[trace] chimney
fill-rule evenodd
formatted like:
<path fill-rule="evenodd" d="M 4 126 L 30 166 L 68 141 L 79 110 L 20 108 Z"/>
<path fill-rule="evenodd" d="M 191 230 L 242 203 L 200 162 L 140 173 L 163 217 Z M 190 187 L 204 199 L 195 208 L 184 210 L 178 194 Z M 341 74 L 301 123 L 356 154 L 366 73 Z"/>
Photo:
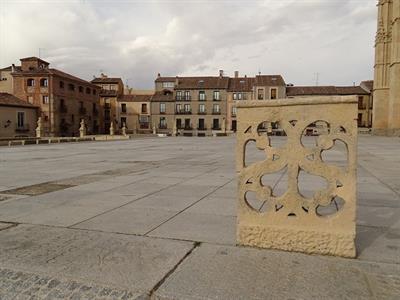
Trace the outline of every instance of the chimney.
<path fill-rule="evenodd" d="M 178 76 L 176 76 L 175 81 L 175 86 L 178 86 L 179 82 Z"/>
<path fill-rule="evenodd" d="M 224 71 L 223 70 L 219 70 L 219 77 L 223 77 L 224 75 Z"/>
<path fill-rule="evenodd" d="M 157 77 L 160 78 L 161 76 L 160 72 L 159 74 L 158 72 Z"/>
<path fill-rule="evenodd" d="M 247 75 L 243 76 L 246 78 L 247 78 Z"/>
<path fill-rule="evenodd" d="M 12 64 L 11 68 L 11 72 L 14 73 L 15 71 L 15 64 Z"/>
<path fill-rule="evenodd" d="M 234 73 L 234 77 L 237 78 L 239 77 L 239 71 L 235 71 Z"/>
<path fill-rule="evenodd" d="M 101 78 L 108 78 L 106 77 L 108 76 L 103 73 L 101 73 Z"/>

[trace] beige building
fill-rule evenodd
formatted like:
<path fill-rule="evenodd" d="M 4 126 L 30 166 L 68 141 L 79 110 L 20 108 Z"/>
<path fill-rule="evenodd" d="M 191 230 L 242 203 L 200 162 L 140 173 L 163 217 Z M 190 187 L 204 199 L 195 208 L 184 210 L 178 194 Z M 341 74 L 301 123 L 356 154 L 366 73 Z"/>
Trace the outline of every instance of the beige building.
<path fill-rule="evenodd" d="M 80 121 L 84 118 L 88 134 L 95 134 L 99 131 L 99 127 L 101 116 L 98 111 L 99 95 L 100 88 L 87 81 L 66 73 L 57 69 L 51 68 L 49 63 L 37 57 L 20 58 L 21 66 L 12 65 L 11 67 L 3 69 L 2 73 L 7 80 L 2 80 L 1 91 L 12 91 L 13 95 L 29 104 L 39 107 L 39 115 L 42 119 L 43 131 L 43 136 L 75 136 L 79 135 Z"/>
<path fill-rule="evenodd" d="M 374 134 L 392 135 L 400 135 L 400 0 L 379 0 L 378 5 L 378 25 L 375 44 L 374 102 L 373 111 L 373 130 Z"/>
<path fill-rule="evenodd" d="M 38 107 L 28 103 L 8 93 L 4 93 L 0 92 L 0 138 L 19 137 L 34 137 L 37 123 L 38 115 Z"/>
<path fill-rule="evenodd" d="M 369 89 L 372 81 L 366 81 L 357 86 L 344 86 L 340 87 L 332 86 L 288 86 L 286 89 L 286 94 L 288 98 L 296 98 L 328 96 L 353 96 L 357 97 L 358 101 L 358 127 L 366 128 L 370 128 L 372 125 L 372 97 L 371 92 Z"/>
<path fill-rule="evenodd" d="M 124 93 L 124 85 L 121 78 L 112 78 L 102 73 L 100 77 L 92 80 L 91 83 L 101 88 L 100 93 L 100 109 L 102 113 L 103 117 L 103 122 L 101 125 L 101 132 L 106 134 L 110 133 L 110 127 L 112 122 L 115 130 L 118 132 L 119 125 L 118 107 L 118 101 L 123 97 Z"/>
<path fill-rule="evenodd" d="M 11 66 L 1 69 L 0 70 L 0 92 L 6 93 L 13 94 L 13 80 L 12 71 L 13 67 Z"/>
<path fill-rule="evenodd" d="M 150 94 L 141 95 L 134 94 L 126 95 L 118 99 L 118 110 L 120 130 L 125 123 L 126 128 L 126 132 L 130 134 L 135 133 L 150 133 L 152 129 L 151 130 L 150 115 L 150 106 L 152 95 Z"/>

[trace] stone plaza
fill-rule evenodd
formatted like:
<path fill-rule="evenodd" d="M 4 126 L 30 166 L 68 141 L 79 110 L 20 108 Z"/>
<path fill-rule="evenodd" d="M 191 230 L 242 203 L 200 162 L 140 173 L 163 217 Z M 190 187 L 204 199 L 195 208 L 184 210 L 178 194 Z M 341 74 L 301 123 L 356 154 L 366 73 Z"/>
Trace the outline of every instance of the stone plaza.
<path fill-rule="evenodd" d="M 236 141 L 234 137 L 197 137 L 139 138 L 121 141 L 94 142 L 6 147 L 0 149 L 0 299 L 398 299 L 400 292 L 400 139 L 365 135 L 358 138 L 357 259 L 351 259 L 236 246 L 237 206 L 237 174 L 235 168 L 235 150 Z M 318 182 L 307 180 L 302 183 L 304 193 L 313 191 Z M 285 185 L 281 175 L 273 179 L 273 186 L 284 191 Z M 331 161 L 339 161 L 343 148 L 332 151 Z M 276 143 L 285 143 L 285 137 L 276 137 Z M 306 137 L 306 142 L 313 142 L 313 137 Z"/>

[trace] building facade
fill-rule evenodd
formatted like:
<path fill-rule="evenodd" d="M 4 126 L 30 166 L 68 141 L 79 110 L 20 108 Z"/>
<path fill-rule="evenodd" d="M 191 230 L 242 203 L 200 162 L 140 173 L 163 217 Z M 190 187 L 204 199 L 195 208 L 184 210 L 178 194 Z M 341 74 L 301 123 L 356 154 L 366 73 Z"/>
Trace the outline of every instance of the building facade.
<path fill-rule="evenodd" d="M 358 101 L 358 127 L 363 128 L 371 128 L 372 124 L 372 117 L 373 113 L 372 108 L 372 98 L 371 91 L 367 89 L 374 83 L 371 81 L 366 81 L 357 86 L 344 86 L 340 87 L 332 86 L 288 86 L 286 89 L 286 94 L 288 98 L 297 98 L 319 96 L 353 96 L 357 97 Z"/>
<path fill-rule="evenodd" d="M 98 110 L 100 88 L 84 80 L 53 68 L 49 68 L 49 63 L 36 57 L 30 57 L 21 59 L 21 67 L 11 66 L 11 73 L 12 79 L 8 85 L 12 85 L 12 94 L 26 102 L 35 106 L 39 107 L 38 117 L 42 117 L 43 133 L 44 136 L 75 136 L 79 135 L 80 120 L 85 120 L 88 134 L 98 134 L 101 117 Z"/>
<path fill-rule="evenodd" d="M 373 133 L 380 135 L 400 135 L 400 0 L 379 0 L 378 5 L 378 23 L 375 44 L 374 90 L 373 123 Z"/>
<path fill-rule="evenodd" d="M 37 123 L 38 117 L 38 107 L 28 103 L 8 93 L 4 93 L 0 92 L 0 138 L 21 137 L 33 137 L 36 135 L 35 131 Z"/>
<path fill-rule="evenodd" d="M 94 84 L 100 88 L 100 109 L 103 115 L 103 121 L 101 125 L 101 132 L 106 134 L 110 134 L 110 127 L 112 122 L 116 133 L 118 131 L 120 126 L 123 125 L 119 124 L 118 105 L 118 101 L 123 98 L 124 92 L 124 85 L 121 78 L 111 78 L 106 75 L 102 73 L 100 77 L 92 80 L 91 83 Z"/>
<path fill-rule="evenodd" d="M 152 125 L 159 133 L 171 134 L 175 128 L 179 135 L 192 136 L 206 136 L 224 133 L 227 131 L 236 131 L 236 102 L 243 100 L 271 100 L 285 97 L 285 83 L 281 75 L 260 75 L 253 77 L 240 77 L 237 71 L 233 78 L 225 76 L 221 70 L 219 76 L 177 77 L 162 77 L 159 75 L 155 81 L 155 93 L 151 101 Z"/>
<path fill-rule="evenodd" d="M 141 134 L 150 133 L 152 129 L 151 127 L 151 123 L 150 106 L 152 95 L 150 94 L 139 95 L 135 94 L 129 94 L 124 96 L 118 100 L 118 110 L 120 129 L 121 129 L 124 123 L 128 134 L 138 133 Z"/>

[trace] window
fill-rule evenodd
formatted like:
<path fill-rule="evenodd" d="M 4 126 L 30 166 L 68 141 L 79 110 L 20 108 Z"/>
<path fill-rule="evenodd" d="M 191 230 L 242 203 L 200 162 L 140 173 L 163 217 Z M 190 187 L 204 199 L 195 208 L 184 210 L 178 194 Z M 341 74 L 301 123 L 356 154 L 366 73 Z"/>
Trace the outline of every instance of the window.
<path fill-rule="evenodd" d="M 97 107 L 96 103 L 93 103 L 92 105 L 92 109 L 93 113 L 97 113 Z"/>
<path fill-rule="evenodd" d="M 71 114 L 71 122 L 73 125 L 75 121 L 74 114 Z"/>
<path fill-rule="evenodd" d="M 206 100 L 206 96 L 205 91 L 199 91 L 199 101 L 205 101 Z"/>
<path fill-rule="evenodd" d="M 233 100 L 237 100 L 237 93 L 233 93 Z"/>
<path fill-rule="evenodd" d="M 183 96 L 182 98 L 183 92 L 181 91 L 177 91 L 176 98 L 176 100 L 179 100 L 177 101 L 182 100 Z"/>
<path fill-rule="evenodd" d="M 203 113 L 204 115 L 205 111 L 205 104 L 199 104 L 199 113 Z"/>
<path fill-rule="evenodd" d="M 258 96 L 258 100 L 263 100 L 264 98 L 264 93 L 263 89 L 258 89 L 258 94 L 257 92 Z"/>
<path fill-rule="evenodd" d="M 219 101 L 220 99 L 220 92 L 218 91 L 214 91 L 213 94 L 213 100 L 215 101 Z"/>
<path fill-rule="evenodd" d="M 364 126 L 363 121 L 362 113 L 359 113 L 358 116 L 358 127 L 363 127 Z"/>
<path fill-rule="evenodd" d="M 127 123 L 126 122 L 126 117 L 121 117 L 120 121 L 121 120 L 120 125 L 121 129 L 125 124 L 125 127 Z"/>
<path fill-rule="evenodd" d="M 86 94 L 90 94 L 91 92 L 90 88 L 86 88 Z"/>
<path fill-rule="evenodd" d="M 167 127 L 166 118 L 164 117 L 160 117 L 159 128 L 162 129 L 166 129 Z"/>
<path fill-rule="evenodd" d="M 242 100 L 242 93 L 238 93 L 238 100 Z"/>
<path fill-rule="evenodd" d="M 117 90 L 116 85 L 110 85 L 110 90 L 116 91 Z"/>
<path fill-rule="evenodd" d="M 177 113 L 181 113 L 182 111 L 182 104 L 176 104 L 176 111 Z"/>
<path fill-rule="evenodd" d="M 174 82 L 163 82 L 162 85 L 163 88 L 173 88 L 174 86 Z"/>
<path fill-rule="evenodd" d="M 185 129 L 191 129 L 190 119 L 185 119 Z"/>
<path fill-rule="evenodd" d="M 233 106 L 232 109 L 232 116 L 236 116 L 237 110 L 236 106 Z"/>
<path fill-rule="evenodd" d="M 219 124 L 219 119 L 213 119 L 213 129 L 215 130 L 219 130 L 220 129 Z"/>
<path fill-rule="evenodd" d="M 143 113 L 147 113 L 147 104 L 142 104 L 141 107 L 141 112 Z M 165 107 L 165 104 L 164 105 Z M 164 109 L 165 111 L 165 108 Z"/>
<path fill-rule="evenodd" d="M 363 98 L 364 97 L 360 96 L 358 98 L 358 109 L 364 109 L 365 107 L 364 108 Z"/>
<path fill-rule="evenodd" d="M 160 113 L 162 114 L 166 112 L 166 104 L 164 103 L 160 103 Z M 143 113 L 143 108 L 142 111 Z"/>
<path fill-rule="evenodd" d="M 186 104 L 185 103 L 184 108 L 185 113 L 190 113 L 191 112 L 191 108 L 190 104 Z"/>
<path fill-rule="evenodd" d="M 198 129 L 203 130 L 205 129 L 205 124 L 204 119 L 201 118 L 200 120 L 199 118 Z"/>
<path fill-rule="evenodd" d="M 270 99 L 277 99 L 277 90 L 276 88 L 272 88 L 270 91 Z"/>
<path fill-rule="evenodd" d="M 48 79 L 46 78 L 42 78 L 40 81 L 40 86 L 43 87 L 48 87 Z"/>
<path fill-rule="evenodd" d="M 185 91 L 185 99 L 186 101 L 191 100 L 190 91 Z"/>
<path fill-rule="evenodd" d="M 78 91 L 81 93 L 83 93 L 84 89 L 82 86 L 79 86 Z"/>
<path fill-rule="evenodd" d="M 176 119 L 176 125 L 177 129 L 181 129 L 182 127 L 182 120 L 180 119 Z"/>
<path fill-rule="evenodd" d="M 49 96 L 42 96 L 42 103 L 45 104 L 49 104 Z"/>
<path fill-rule="evenodd" d="M 64 82 L 62 81 L 59 82 L 59 87 L 63 89 L 64 87 Z"/>
<path fill-rule="evenodd" d="M 214 104 L 213 107 L 213 113 L 218 114 L 220 113 L 220 108 L 219 104 Z"/>
<path fill-rule="evenodd" d="M 72 84 L 68 84 L 68 90 L 74 91 L 75 90 L 75 86 Z"/>
<path fill-rule="evenodd" d="M 125 113 L 127 112 L 127 108 L 125 103 L 122 103 L 121 106 L 121 110 L 124 114 Z"/>
<path fill-rule="evenodd" d="M 25 112 L 17 112 L 17 127 L 20 128 L 24 128 L 25 114 Z"/>
<path fill-rule="evenodd" d="M 34 87 L 35 85 L 35 80 L 31 78 L 29 79 L 27 79 L 27 86 L 30 87 Z"/>
<path fill-rule="evenodd" d="M 93 89 L 93 95 L 96 95 L 96 91 L 97 90 Z"/>

